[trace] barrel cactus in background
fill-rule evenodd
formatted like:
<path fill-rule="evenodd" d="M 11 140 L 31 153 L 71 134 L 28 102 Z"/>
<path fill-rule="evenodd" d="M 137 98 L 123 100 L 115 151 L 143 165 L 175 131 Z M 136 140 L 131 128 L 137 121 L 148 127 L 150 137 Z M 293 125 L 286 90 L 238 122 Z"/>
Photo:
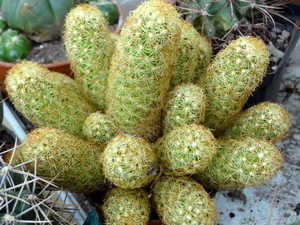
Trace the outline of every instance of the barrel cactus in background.
<path fill-rule="evenodd" d="M 214 0 L 178 0 L 178 7 L 180 11 L 184 16 L 186 20 L 192 22 L 194 26 L 201 34 L 210 38 L 217 48 L 220 48 L 220 43 L 224 43 L 226 44 L 236 36 L 245 36 L 250 35 L 257 36 L 261 36 L 262 32 L 270 25 L 274 25 L 273 14 L 278 15 L 286 2 L 280 0 L 271 2 L 264 0 L 239 0 L 235 1 L 221 0 L 216 1 Z"/>
<path fill-rule="evenodd" d="M 204 73 L 198 81 L 198 84 L 202 87 L 207 98 L 207 109 L 204 122 L 204 125 L 213 130 L 216 135 L 222 132 L 243 108 L 248 99 L 254 90 L 258 87 L 266 73 L 269 61 L 269 51 L 265 43 L 261 39 L 249 36 L 243 36 L 235 40 L 223 50 L 217 54 L 208 68 L 205 74 Z"/>
<path fill-rule="evenodd" d="M 57 197 L 53 197 L 53 193 L 47 189 L 53 188 L 57 190 L 57 186 L 50 181 L 38 176 L 34 172 L 32 173 L 28 172 L 23 163 L 19 164 L 12 164 L 14 157 L 14 149 L 9 152 L 11 156 L 11 160 L 6 162 L 3 161 L 4 153 L 1 153 L 0 162 L 0 187 L 1 191 L 0 196 L 1 201 L 0 214 L 0 223 L 5 225 L 10 224 L 72 224 L 73 213 L 75 212 L 76 208 L 58 199 L 61 197 L 57 191 Z"/>
<path fill-rule="evenodd" d="M 26 166 L 30 172 L 36 171 L 37 176 L 53 179 L 53 183 L 62 189 L 65 189 L 74 192 L 79 192 L 87 194 L 97 191 L 102 191 L 106 185 L 101 160 L 101 154 L 104 149 L 100 146 L 81 139 L 73 135 L 63 131 L 52 128 L 37 128 L 28 134 L 24 142 L 24 144 L 16 149 L 16 156 L 20 157 L 16 159 L 12 162 L 17 164 L 20 160 L 26 162 Z M 39 165 L 36 168 L 35 165 Z"/>
<path fill-rule="evenodd" d="M 168 133 L 160 138 L 156 143 L 156 149 L 158 158 L 161 165 L 163 169 L 163 173 L 167 175 L 182 176 L 197 173 L 204 170 L 213 160 L 217 152 L 217 143 L 211 131 L 202 125 L 197 125 L 193 124 L 191 125 L 184 125 L 173 130 Z"/>
<path fill-rule="evenodd" d="M 281 104 L 269 102 L 263 102 L 249 108 L 244 111 L 237 117 L 233 121 L 228 128 L 224 132 L 221 136 L 223 138 L 241 139 L 249 137 L 265 139 L 274 143 L 280 140 L 288 133 L 290 125 L 290 118 L 288 113 Z"/>
<path fill-rule="evenodd" d="M 165 105 L 163 109 L 163 133 L 166 134 L 170 131 L 183 125 L 198 124 L 202 123 L 205 117 L 205 113 L 207 101 L 206 97 L 202 89 L 196 85 L 192 84 L 184 84 L 176 86 L 173 90 L 169 92 L 168 96 L 167 96 Z"/>
<path fill-rule="evenodd" d="M 199 78 L 204 72 L 211 60 L 212 56 L 212 48 L 211 44 L 208 39 L 198 33 L 191 23 L 182 20 L 180 25 L 181 29 L 181 37 L 178 45 L 179 49 L 179 53 L 178 58 L 175 64 L 174 73 L 170 83 L 170 87 L 171 89 L 178 85 L 183 84 L 192 83 L 196 82 Z"/>
<path fill-rule="evenodd" d="M 142 138 L 125 135 L 120 134 L 110 141 L 107 145 L 102 155 L 102 160 L 104 173 L 107 179 L 117 186 L 125 189 L 129 189 L 140 188 L 145 186 L 152 182 L 159 168 L 156 153 L 154 146 L 147 141 Z"/>
<path fill-rule="evenodd" d="M 183 177 L 163 176 L 154 183 L 151 188 L 152 194 L 152 202 L 153 207 L 157 213 L 164 224 L 185 224 L 189 225 L 196 224 L 205 224 L 209 225 L 216 224 L 217 220 L 217 211 L 216 206 L 213 200 L 206 191 L 203 186 L 193 179 L 189 177 Z"/>
<path fill-rule="evenodd" d="M 206 187 L 218 190 L 229 190 L 247 187 L 250 186 L 262 185 L 274 177 L 282 167 L 283 159 L 281 152 L 275 145 L 266 140 L 249 138 L 245 138 L 241 140 L 237 139 L 218 139 L 219 150 L 213 162 L 203 171 L 194 175 L 194 178 Z"/>
<path fill-rule="evenodd" d="M 20 33 L 15 30 L 8 29 L 1 34 L 0 39 L 0 60 L 6 62 L 13 63 L 20 60 L 25 59 L 30 50 L 31 47 L 29 41 L 24 35 Z"/>
<path fill-rule="evenodd" d="M 74 88 L 75 87 L 74 80 L 63 74 L 52 72 L 45 68 L 35 63 L 28 61 L 24 61 L 14 65 L 12 69 L 8 71 L 8 74 L 5 81 L 7 91 L 10 99 L 13 103 L 18 111 L 22 113 L 26 118 L 34 124 L 41 127 L 46 126 L 52 127 L 63 130 L 83 138 L 82 127 L 84 122 L 89 115 L 95 111 L 93 107 L 83 100 L 83 99 Z"/>
<path fill-rule="evenodd" d="M 4 17 L 8 24 L 12 29 L 21 30 L 29 37 L 33 40 L 37 42 L 41 42 L 54 39 L 60 36 L 66 15 L 73 6 L 73 0 L 66 0 L 62 1 L 52 0 L 3 0 L 2 7 Z"/>
<path fill-rule="evenodd" d="M 122 132 L 144 137 L 148 139 L 154 139 L 159 135 L 161 118 L 164 101 L 169 89 L 169 86 L 173 71 L 173 65 L 176 59 L 178 52 L 178 43 L 180 39 L 180 23 L 179 15 L 173 6 L 164 1 L 156 0 L 152 0 L 142 4 L 131 13 L 122 29 L 117 46 L 112 59 L 108 80 L 106 100 L 107 100 L 107 109 L 106 113 L 116 126 L 118 126 Z"/>
<path fill-rule="evenodd" d="M 143 189 L 138 189 L 128 190 L 116 187 L 107 193 L 103 201 L 104 202 L 102 206 L 103 213 L 105 220 L 105 224 L 109 225 L 124 224 L 132 224 L 147 225 L 150 219 L 151 207 L 147 192 Z"/>
<path fill-rule="evenodd" d="M 64 36 L 64 40 L 68 58 L 70 62 L 78 88 L 85 99 L 103 112 L 105 111 L 105 103 L 106 87 L 111 58 L 115 47 L 114 42 L 110 36 L 110 32 L 107 28 L 107 23 L 102 13 L 94 6 L 87 4 L 82 4 L 72 9 L 67 15 L 65 26 L 66 30 Z"/>

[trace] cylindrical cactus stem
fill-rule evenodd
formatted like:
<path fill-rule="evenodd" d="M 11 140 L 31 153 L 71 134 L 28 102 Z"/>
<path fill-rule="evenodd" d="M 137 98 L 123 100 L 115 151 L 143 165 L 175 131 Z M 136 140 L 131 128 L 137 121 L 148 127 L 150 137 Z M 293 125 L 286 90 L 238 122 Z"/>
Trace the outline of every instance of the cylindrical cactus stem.
<path fill-rule="evenodd" d="M 101 155 L 103 151 L 103 147 L 82 139 L 63 131 L 52 128 L 37 128 L 28 134 L 23 145 L 16 149 L 16 154 L 21 157 L 22 161 L 27 162 L 26 167 L 31 171 L 36 171 L 36 175 L 54 180 L 54 184 L 64 189 L 76 192 L 80 192 L 88 194 L 97 191 L 102 191 L 105 186 L 105 180 L 103 172 L 103 167 L 101 161 Z M 38 166 L 35 169 L 35 161 Z"/>
<path fill-rule="evenodd" d="M 169 93 L 167 97 L 163 112 L 163 133 L 165 134 L 172 130 L 176 128 L 184 125 L 195 124 L 201 124 L 204 120 L 207 101 L 206 97 L 202 89 L 198 86 L 194 84 L 183 84 L 177 86 L 171 91 Z"/>
<path fill-rule="evenodd" d="M 202 172 L 195 175 L 193 177 L 205 186 L 205 187 L 220 190 L 229 190 L 251 186 L 262 185 L 275 176 L 282 166 L 283 160 L 281 152 L 275 145 L 268 141 L 260 139 L 246 138 L 241 140 L 235 139 L 218 139 L 219 149 L 215 158 L 211 164 Z"/>
<path fill-rule="evenodd" d="M 121 32 L 113 58 L 108 80 L 107 103 L 107 109 L 106 113 L 111 120 L 119 127 L 122 132 L 140 136 L 144 136 L 158 129 L 162 114 L 162 110 L 166 96 L 168 92 L 174 64 L 177 57 L 178 49 L 178 44 L 180 37 L 180 22 L 179 15 L 174 7 L 165 1 L 159 0 L 151 0 L 142 4 L 130 14 Z"/>
<path fill-rule="evenodd" d="M 191 125 L 184 125 L 171 131 L 165 135 L 160 138 L 156 143 L 157 155 L 160 163 L 163 169 L 163 173 L 167 175 L 180 176 L 188 175 L 192 174 L 197 173 L 204 170 L 213 160 L 217 152 L 217 143 L 213 135 L 210 130 L 202 125 L 197 125 L 193 124 Z"/>
<path fill-rule="evenodd" d="M 102 208 L 105 221 L 105 224 L 109 225 L 124 224 L 134 224 L 147 225 L 150 219 L 151 207 L 147 192 L 143 189 L 135 189 L 131 190 L 115 187 L 106 194 L 103 202 Z"/>
<path fill-rule="evenodd" d="M 223 50 L 217 54 L 213 61 L 209 66 L 206 72 L 198 81 L 199 85 L 203 88 L 208 100 L 207 111 L 204 124 L 211 129 L 213 129 L 215 134 L 220 133 L 242 109 L 253 91 L 258 87 L 266 73 L 269 60 L 269 52 L 267 46 L 261 39 L 249 36 L 243 36 L 234 41 Z"/>
<path fill-rule="evenodd" d="M 142 138 L 125 135 L 120 134 L 110 141 L 107 145 L 102 155 L 102 160 L 105 177 L 117 186 L 125 189 L 129 189 L 140 188 L 147 185 L 153 181 L 158 170 L 158 162 L 154 146 L 144 139 Z"/>
<path fill-rule="evenodd" d="M 249 108 L 244 111 L 235 119 L 233 121 L 220 137 L 229 139 L 242 139 L 248 137 L 264 139 L 270 141 L 274 143 L 282 139 L 288 133 L 290 125 L 290 118 L 288 113 L 281 104 L 269 102 L 263 102 Z"/>
<path fill-rule="evenodd" d="M 106 115 L 100 112 L 95 112 L 88 116 L 86 120 L 83 125 L 83 133 L 88 141 L 90 141 L 97 144 L 105 145 L 117 135 L 118 131 L 117 127 L 108 119 Z"/>
<path fill-rule="evenodd" d="M 199 78 L 205 71 L 211 60 L 212 54 L 212 47 L 210 41 L 203 36 L 201 36 L 191 23 L 181 20 L 181 37 L 179 43 L 179 55 L 177 60 L 175 64 L 174 73 L 170 84 L 170 88 L 174 88 L 176 86 L 182 84 L 192 83 L 196 82 Z"/>
<path fill-rule="evenodd" d="M 34 124 L 40 127 L 46 126 L 51 127 L 69 132 L 83 138 L 82 127 L 84 122 L 89 115 L 95 111 L 94 108 L 85 101 L 76 90 L 74 81 L 70 78 L 63 74 L 52 72 L 38 64 L 28 61 L 24 61 L 13 66 L 13 68 L 9 71 L 5 81 L 7 91 L 10 99 L 18 111 L 22 113 L 26 118 Z"/>
<path fill-rule="evenodd" d="M 72 9 L 68 14 L 66 18 L 64 40 L 67 52 L 67 56 L 70 61 L 71 67 L 74 73 L 74 77 L 78 87 L 84 98 L 104 113 L 105 108 L 105 92 L 111 57 L 115 47 L 114 42 L 111 37 L 110 32 L 107 27 L 107 23 L 101 12 L 97 7 L 87 4 L 82 4 Z"/>
<path fill-rule="evenodd" d="M 185 176 L 181 177 L 167 176 L 163 176 L 151 185 L 152 191 L 152 205 L 153 207 L 164 224 L 211 224 L 209 225 L 216 224 L 217 220 L 217 211 L 216 206 L 213 200 L 206 191 L 201 184 L 196 181 L 190 177 Z"/>

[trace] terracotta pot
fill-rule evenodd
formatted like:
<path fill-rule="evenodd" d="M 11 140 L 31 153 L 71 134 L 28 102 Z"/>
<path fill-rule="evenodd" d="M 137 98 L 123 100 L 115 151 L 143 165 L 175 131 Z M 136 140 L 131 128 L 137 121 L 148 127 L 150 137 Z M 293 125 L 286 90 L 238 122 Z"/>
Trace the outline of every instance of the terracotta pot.
<path fill-rule="evenodd" d="M 71 70 L 69 61 L 64 61 L 62 62 L 53 63 L 47 64 L 42 64 L 42 66 L 43 66 L 54 72 L 59 72 L 67 75 L 72 76 L 72 70 Z M 0 88 L 2 92 L 2 93 L 7 94 L 5 88 L 4 80 L 5 80 L 7 72 L 14 66 L 14 65 L 15 64 L 2 62 L 0 60 Z"/>

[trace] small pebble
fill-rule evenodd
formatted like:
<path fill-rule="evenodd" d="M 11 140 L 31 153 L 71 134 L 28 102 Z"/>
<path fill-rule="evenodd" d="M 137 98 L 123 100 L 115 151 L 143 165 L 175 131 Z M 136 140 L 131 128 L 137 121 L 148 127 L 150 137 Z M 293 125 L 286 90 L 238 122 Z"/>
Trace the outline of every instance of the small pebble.
<path fill-rule="evenodd" d="M 288 40 L 289 39 L 291 35 L 290 32 L 286 31 L 287 30 L 282 30 L 281 34 L 284 38 Z"/>
<path fill-rule="evenodd" d="M 272 31 L 278 34 L 281 33 L 281 29 L 277 28 L 273 28 Z"/>

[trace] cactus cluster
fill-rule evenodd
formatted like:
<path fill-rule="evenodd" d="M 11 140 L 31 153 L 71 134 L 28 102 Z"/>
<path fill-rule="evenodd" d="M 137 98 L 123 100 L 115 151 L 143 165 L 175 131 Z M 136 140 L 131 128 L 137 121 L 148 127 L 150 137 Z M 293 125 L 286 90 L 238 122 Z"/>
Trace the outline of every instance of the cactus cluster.
<path fill-rule="evenodd" d="M 27 168 L 34 170 L 33 161 L 37 162 L 36 173 L 42 176 L 53 178 L 53 182 L 61 188 L 88 194 L 104 190 L 109 191 L 102 205 L 105 219 L 108 224 L 133 223 L 132 219 L 140 221 L 139 224 L 146 224 L 149 217 L 149 200 L 160 218 L 166 224 L 215 224 L 217 219 L 215 204 L 204 187 L 219 190 L 226 190 L 263 184 L 275 176 L 282 166 L 282 155 L 274 143 L 283 138 L 288 131 L 290 121 L 287 113 L 281 105 L 267 102 L 259 104 L 242 111 L 244 105 L 250 95 L 260 83 L 268 65 L 268 51 L 266 46 L 260 39 L 250 36 L 239 37 L 211 59 L 211 48 L 206 39 L 199 36 L 191 25 L 182 21 L 175 7 L 163 0 L 150 0 L 142 4 L 130 14 L 115 44 L 106 45 L 111 42 L 111 37 L 103 29 L 104 20 L 95 18 L 99 13 L 92 14 L 94 7 L 87 4 L 77 6 L 68 15 L 65 38 L 68 54 L 74 70 L 76 82 L 61 74 L 52 73 L 30 62 L 17 63 L 9 73 L 6 82 L 8 95 L 19 110 L 39 127 L 28 135 L 23 145 L 15 149 L 19 160 L 26 161 Z M 99 99 L 93 102 L 106 106 L 94 107 L 86 101 L 94 96 Z M 82 84 L 88 88 L 82 92 Z M 85 79 L 91 83 L 78 82 Z M 101 54 L 107 48 L 108 52 Z"/>

